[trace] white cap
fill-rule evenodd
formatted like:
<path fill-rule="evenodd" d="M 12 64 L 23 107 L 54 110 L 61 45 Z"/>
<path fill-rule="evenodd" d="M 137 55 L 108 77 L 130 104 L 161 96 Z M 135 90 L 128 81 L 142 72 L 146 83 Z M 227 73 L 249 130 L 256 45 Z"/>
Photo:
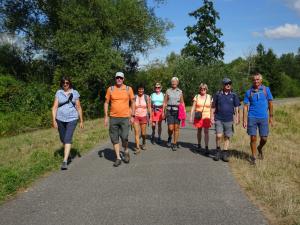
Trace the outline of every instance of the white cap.
<path fill-rule="evenodd" d="M 117 72 L 115 75 L 115 77 L 120 77 L 124 78 L 124 73 L 122 72 Z"/>

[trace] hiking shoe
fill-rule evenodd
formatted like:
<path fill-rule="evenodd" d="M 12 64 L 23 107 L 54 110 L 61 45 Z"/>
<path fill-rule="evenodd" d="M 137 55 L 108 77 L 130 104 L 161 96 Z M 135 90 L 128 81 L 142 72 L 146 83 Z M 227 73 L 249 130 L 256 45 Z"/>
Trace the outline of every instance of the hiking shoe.
<path fill-rule="evenodd" d="M 146 144 L 142 144 L 141 148 L 142 150 L 146 150 Z"/>
<path fill-rule="evenodd" d="M 217 149 L 215 156 L 212 158 L 216 161 L 219 161 L 221 156 L 221 154 L 220 150 Z"/>
<path fill-rule="evenodd" d="M 67 162 L 62 162 L 61 169 L 62 170 L 67 170 L 68 169 L 67 165 Z"/>
<path fill-rule="evenodd" d="M 116 160 L 113 165 L 115 167 L 117 167 L 121 165 L 121 159 L 116 159 Z"/>
<path fill-rule="evenodd" d="M 137 155 L 138 154 L 141 152 L 140 148 L 135 147 L 134 150 L 135 150 L 134 153 L 135 154 Z"/>
<path fill-rule="evenodd" d="M 264 158 L 262 148 L 261 149 L 258 145 L 257 149 L 258 151 L 258 159 L 263 160 Z"/>
<path fill-rule="evenodd" d="M 130 161 L 130 155 L 128 151 L 123 154 L 125 154 L 124 159 L 124 163 L 129 163 Z"/>
<path fill-rule="evenodd" d="M 256 165 L 256 158 L 252 156 L 251 156 L 249 161 L 250 163 L 250 165 Z"/>
<path fill-rule="evenodd" d="M 155 144 L 155 136 L 153 134 L 151 137 L 151 143 L 154 144 Z"/>
<path fill-rule="evenodd" d="M 204 154 L 206 154 L 204 155 L 208 157 L 210 154 L 210 152 L 207 145 L 205 148 Z"/>
<path fill-rule="evenodd" d="M 163 143 L 162 142 L 162 141 L 161 137 L 158 137 L 157 142 L 159 144 Z"/>
<path fill-rule="evenodd" d="M 223 151 L 222 154 L 222 160 L 225 162 L 229 162 L 229 156 L 227 151 Z"/>
<path fill-rule="evenodd" d="M 177 146 L 175 144 L 171 144 L 171 147 L 172 151 L 176 151 L 177 150 Z"/>
<path fill-rule="evenodd" d="M 167 143 L 167 147 L 171 147 L 172 143 L 171 145 L 172 137 L 169 137 Z"/>

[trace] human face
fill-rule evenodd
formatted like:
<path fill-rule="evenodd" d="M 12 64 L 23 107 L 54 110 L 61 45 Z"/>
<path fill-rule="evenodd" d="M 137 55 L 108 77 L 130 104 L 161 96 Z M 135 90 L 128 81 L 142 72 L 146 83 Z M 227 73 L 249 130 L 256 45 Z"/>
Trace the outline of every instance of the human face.
<path fill-rule="evenodd" d="M 257 88 L 262 84 L 262 78 L 261 80 L 260 76 L 254 76 L 252 79 L 253 85 L 256 89 Z"/>
<path fill-rule="evenodd" d="M 155 87 L 155 92 L 158 93 L 161 91 L 161 87 Z"/>
<path fill-rule="evenodd" d="M 202 94 L 202 96 L 206 94 L 207 91 L 206 88 L 199 88 L 199 92 L 201 96 Z"/>
<path fill-rule="evenodd" d="M 119 77 L 115 77 L 116 83 L 119 87 L 120 86 L 123 84 L 124 80 L 124 79 L 125 78 L 121 77 L 117 76 Z"/>
<path fill-rule="evenodd" d="M 139 89 L 138 87 L 138 95 L 141 96 L 144 94 L 144 88 L 140 87 Z"/>
<path fill-rule="evenodd" d="M 66 79 L 63 83 L 63 88 L 66 92 L 70 87 L 70 82 L 67 80 Z"/>
<path fill-rule="evenodd" d="M 232 83 L 230 82 L 228 83 L 227 83 L 223 85 L 223 89 L 225 92 L 229 92 L 231 89 Z"/>
<path fill-rule="evenodd" d="M 176 89 L 178 85 L 178 81 L 176 80 L 172 80 L 171 83 L 171 87 L 175 89 L 175 87 Z"/>

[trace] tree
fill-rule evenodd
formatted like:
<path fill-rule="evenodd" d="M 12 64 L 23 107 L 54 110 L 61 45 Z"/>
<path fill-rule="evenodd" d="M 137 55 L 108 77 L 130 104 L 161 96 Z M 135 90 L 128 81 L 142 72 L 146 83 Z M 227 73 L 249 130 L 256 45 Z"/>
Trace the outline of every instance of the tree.
<path fill-rule="evenodd" d="M 196 60 L 199 64 L 206 65 L 212 64 L 218 61 L 223 59 L 224 53 L 224 43 L 220 39 L 223 34 L 220 29 L 216 27 L 216 23 L 219 18 L 220 20 L 219 14 L 214 8 L 213 2 L 208 0 L 204 0 L 203 6 L 193 12 L 189 13 L 190 16 L 194 17 L 197 21 L 196 25 L 186 27 L 185 30 L 189 40 L 185 47 L 182 51 L 183 55 L 195 57 Z"/>

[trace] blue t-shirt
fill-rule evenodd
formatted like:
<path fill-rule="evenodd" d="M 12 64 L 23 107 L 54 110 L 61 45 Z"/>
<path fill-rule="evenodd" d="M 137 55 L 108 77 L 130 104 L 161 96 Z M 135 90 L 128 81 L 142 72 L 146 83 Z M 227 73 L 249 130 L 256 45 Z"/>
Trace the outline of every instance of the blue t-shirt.
<path fill-rule="evenodd" d="M 229 122 L 233 121 L 234 109 L 235 107 L 239 107 L 240 106 L 240 102 L 238 96 L 234 92 L 230 92 L 227 94 L 226 94 L 222 91 L 220 91 L 214 95 L 213 100 L 213 105 L 216 109 L 215 114 L 215 120 L 219 120 L 223 122 Z"/>
<path fill-rule="evenodd" d="M 64 122 L 68 122 L 76 120 L 79 118 L 78 112 L 77 110 L 71 102 L 68 103 L 60 107 L 58 107 L 56 117 L 57 120 Z M 65 95 L 64 91 L 61 89 L 56 92 L 55 99 L 56 97 L 58 99 L 58 103 L 61 104 L 69 100 L 69 96 Z M 77 90 L 71 89 L 70 93 L 74 94 L 73 95 L 72 101 L 75 105 L 76 100 L 78 100 L 80 96 Z"/>
<path fill-rule="evenodd" d="M 215 94 L 213 100 L 213 104 L 216 108 L 215 115 L 215 120 L 220 120 L 223 122 L 229 122 L 233 121 L 234 109 L 235 107 L 239 107 L 240 105 L 240 101 L 238 96 L 234 92 L 230 92 L 227 94 L 226 95 L 223 91 L 219 91 L 219 92 Z"/>
<path fill-rule="evenodd" d="M 154 93 L 152 93 L 150 97 L 151 97 L 151 101 L 153 105 L 158 106 L 162 106 L 164 101 L 164 95 L 161 91 L 160 94 Z"/>
<path fill-rule="evenodd" d="M 246 91 L 244 99 L 244 104 L 249 105 L 249 108 L 248 117 L 255 118 L 265 119 L 268 118 L 268 102 L 273 100 L 273 97 L 269 88 L 262 85 L 258 88 L 257 92 L 253 87 Z"/>

